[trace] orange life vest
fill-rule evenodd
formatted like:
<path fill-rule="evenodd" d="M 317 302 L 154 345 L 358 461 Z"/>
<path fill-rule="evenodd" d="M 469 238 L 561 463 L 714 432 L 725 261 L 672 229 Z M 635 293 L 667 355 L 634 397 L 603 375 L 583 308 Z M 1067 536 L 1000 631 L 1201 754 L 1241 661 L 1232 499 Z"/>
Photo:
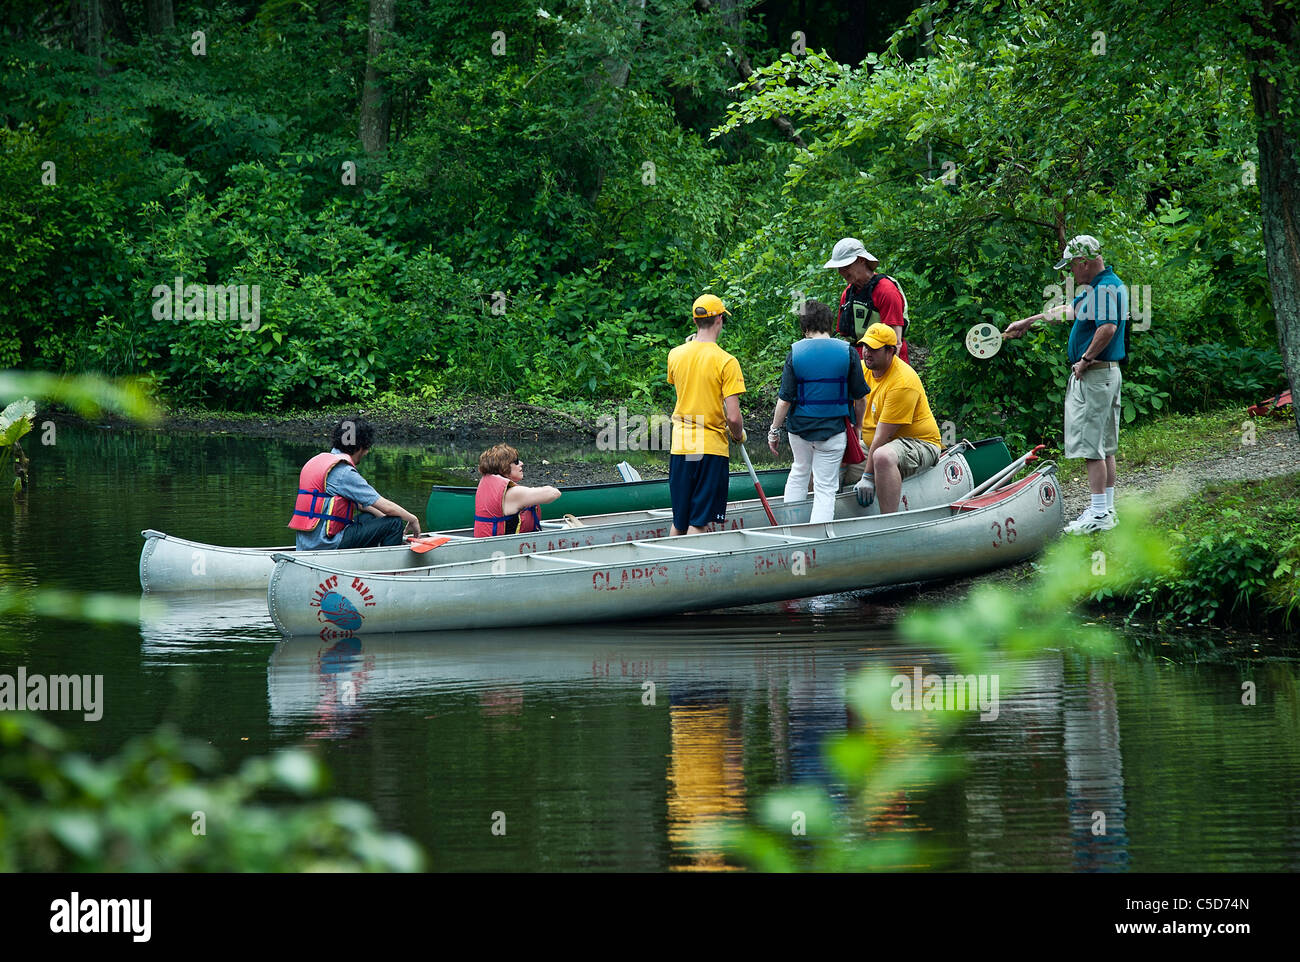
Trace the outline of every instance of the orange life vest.
<path fill-rule="evenodd" d="M 353 523 L 354 504 L 348 498 L 326 494 L 326 481 L 330 470 L 341 461 L 353 465 L 351 457 L 345 454 L 322 453 L 313 457 L 305 464 L 300 473 L 299 486 L 292 517 L 287 527 L 299 531 L 313 531 L 322 519 L 326 521 L 325 536 L 331 538 Z"/>
<path fill-rule="evenodd" d="M 504 494 L 513 482 L 498 473 L 483 476 L 475 493 L 474 524 L 473 537 L 486 537 L 516 532 L 510 530 L 510 522 L 518 520 L 518 534 L 540 530 L 540 514 L 538 505 L 528 508 L 515 515 L 505 515 L 503 505 Z"/>

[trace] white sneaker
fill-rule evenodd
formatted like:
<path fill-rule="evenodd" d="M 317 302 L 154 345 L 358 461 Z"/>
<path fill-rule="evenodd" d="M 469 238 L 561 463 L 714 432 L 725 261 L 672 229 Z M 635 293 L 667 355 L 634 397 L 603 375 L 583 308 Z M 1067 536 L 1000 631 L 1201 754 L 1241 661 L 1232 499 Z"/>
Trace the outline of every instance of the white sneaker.
<path fill-rule="evenodd" d="M 1108 510 L 1100 514 L 1094 513 L 1090 507 L 1084 511 L 1075 521 L 1065 526 L 1065 533 L 1077 534 L 1090 533 L 1113 529 L 1116 525 L 1117 519 L 1113 510 Z"/>

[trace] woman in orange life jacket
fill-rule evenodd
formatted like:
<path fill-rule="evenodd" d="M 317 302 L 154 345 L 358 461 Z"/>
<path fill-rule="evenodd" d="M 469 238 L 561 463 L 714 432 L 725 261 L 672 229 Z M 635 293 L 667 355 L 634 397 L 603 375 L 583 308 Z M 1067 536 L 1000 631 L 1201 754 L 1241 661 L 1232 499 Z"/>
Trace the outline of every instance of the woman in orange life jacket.
<path fill-rule="evenodd" d="M 552 486 L 532 488 L 521 485 L 523 474 L 523 463 L 515 449 L 509 445 L 499 444 L 481 453 L 479 461 L 479 469 L 482 476 L 476 492 L 474 515 L 474 537 L 485 537 L 503 534 L 524 533 L 540 529 L 540 505 L 551 503 L 560 497 L 562 491 Z"/>

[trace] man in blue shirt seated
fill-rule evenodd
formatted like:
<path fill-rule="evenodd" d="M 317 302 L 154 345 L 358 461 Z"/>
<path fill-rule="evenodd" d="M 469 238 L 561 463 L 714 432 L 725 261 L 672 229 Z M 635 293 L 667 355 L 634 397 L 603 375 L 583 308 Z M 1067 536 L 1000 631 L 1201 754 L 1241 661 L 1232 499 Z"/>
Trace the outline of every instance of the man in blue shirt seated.
<path fill-rule="evenodd" d="M 1091 502 L 1088 508 L 1064 530 L 1076 534 L 1113 529 L 1117 522 L 1114 501 L 1122 377 L 1118 362 L 1125 358 L 1125 330 L 1128 320 L 1127 289 L 1113 271 L 1105 266 L 1097 237 L 1082 234 L 1069 240 L 1055 269 L 1070 268 L 1078 292 L 1072 302 L 1011 323 L 1002 334 L 1007 338 L 1019 338 L 1036 320 L 1073 320 L 1067 348 L 1071 371 L 1065 398 L 1065 457 L 1086 459 Z"/>
<path fill-rule="evenodd" d="M 360 474 L 356 466 L 374 444 L 374 427 L 364 420 L 345 420 L 336 425 L 332 432 L 330 452 L 316 455 L 301 470 L 293 515 L 288 526 L 296 531 L 296 546 L 298 551 L 397 545 L 402 543 L 404 530 L 419 534 L 419 519 L 399 505 L 382 497 Z"/>

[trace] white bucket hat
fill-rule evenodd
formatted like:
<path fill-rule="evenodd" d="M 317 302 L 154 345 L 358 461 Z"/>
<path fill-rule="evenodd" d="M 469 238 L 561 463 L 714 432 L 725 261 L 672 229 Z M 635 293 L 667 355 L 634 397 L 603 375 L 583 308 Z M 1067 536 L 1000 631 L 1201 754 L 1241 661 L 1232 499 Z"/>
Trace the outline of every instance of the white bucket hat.
<path fill-rule="evenodd" d="M 860 256 L 875 264 L 879 263 L 877 259 L 865 249 L 861 241 L 855 238 L 845 237 L 835 244 L 830 260 L 825 264 L 823 268 L 836 269 L 853 264 Z"/>

